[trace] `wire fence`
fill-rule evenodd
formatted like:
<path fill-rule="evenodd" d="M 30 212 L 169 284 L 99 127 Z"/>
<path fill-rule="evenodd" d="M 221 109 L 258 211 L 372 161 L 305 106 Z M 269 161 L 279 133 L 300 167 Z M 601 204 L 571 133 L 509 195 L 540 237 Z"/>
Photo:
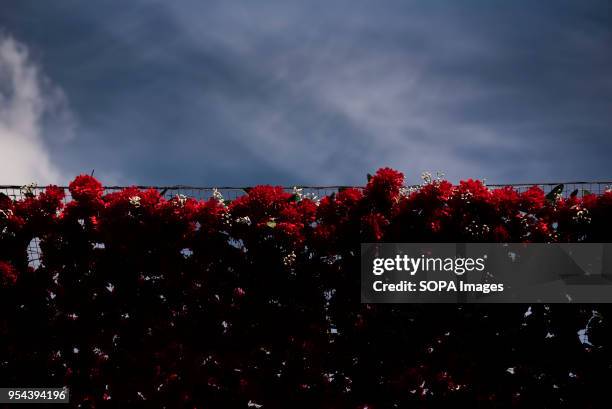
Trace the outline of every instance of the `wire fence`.
<path fill-rule="evenodd" d="M 217 188 L 213 187 L 175 186 L 134 186 L 142 190 L 149 189 L 157 189 L 167 200 L 181 195 L 199 200 L 207 200 L 211 198 L 215 190 L 222 194 L 225 200 L 233 200 L 245 194 L 249 188 L 233 187 L 221 187 Z M 14 200 L 21 200 L 28 194 L 37 195 L 45 190 L 45 187 L 33 186 L 0 185 L 0 193 L 5 195 Z M 339 190 L 351 186 L 297 186 L 295 187 L 282 187 L 289 192 L 293 192 L 296 188 L 301 190 L 302 194 L 319 198 L 338 192 Z M 110 193 L 122 190 L 125 186 L 105 186 L 105 193 Z M 64 202 L 66 203 L 71 200 L 71 196 L 68 187 L 61 186 L 65 193 Z"/>
<path fill-rule="evenodd" d="M 559 185 L 563 185 L 562 196 L 566 197 L 573 193 L 582 196 L 589 193 L 601 194 L 612 187 L 612 181 L 595 181 L 587 182 L 578 181 L 574 182 L 519 183 L 505 184 L 486 184 L 489 188 L 493 189 L 507 186 L 511 186 L 519 192 L 522 192 L 533 186 L 538 186 L 547 194 Z M 140 189 L 155 189 L 161 192 L 164 197 L 168 199 L 181 195 L 199 200 L 206 200 L 212 197 L 215 190 L 221 193 L 226 200 L 233 200 L 247 193 L 248 187 L 202 187 L 179 185 L 175 186 L 135 186 Z M 301 189 L 302 194 L 312 197 L 319 198 L 335 193 L 342 189 L 350 187 L 362 189 L 362 186 L 307 186 L 283 187 L 286 191 L 291 192 L 295 189 Z M 0 185 L 0 193 L 5 195 L 14 200 L 21 200 L 28 194 L 36 195 L 44 191 L 45 187 L 37 186 Z M 115 192 L 125 188 L 125 186 L 106 186 L 105 193 Z M 71 198 L 68 187 L 62 186 L 65 192 L 65 202 L 69 202 Z M 416 189 L 420 185 L 410 185 L 405 187 Z"/>
<path fill-rule="evenodd" d="M 582 182 L 571 182 L 524 183 L 504 184 L 486 184 L 489 188 L 493 189 L 508 186 L 512 187 L 519 192 L 523 192 L 533 186 L 539 186 L 546 194 L 560 185 L 564 185 L 560 195 L 566 197 L 575 194 L 581 197 L 588 193 L 601 194 L 612 187 L 612 181 L 602 181 Z M 212 197 L 215 190 L 222 194 L 225 200 L 233 200 L 247 193 L 248 188 L 232 187 L 218 187 L 220 188 L 185 186 L 135 186 L 140 189 L 157 189 L 164 197 L 168 199 L 181 195 L 199 200 L 206 200 Z M 363 188 L 358 186 L 298 186 L 294 187 L 284 187 L 285 191 L 292 192 L 296 189 L 301 189 L 301 193 L 315 200 L 331 194 L 348 187 Z M 37 195 L 45 189 L 44 187 L 32 186 L 0 185 L 0 194 L 4 194 L 13 200 L 21 200 L 29 194 Z M 39 238 L 33 238 L 28 247 L 28 258 L 31 266 L 35 268 L 39 266 L 41 258 L 40 242 Z M 121 186 L 106 186 L 105 193 L 115 192 L 125 188 Z M 64 199 L 66 203 L 70 201 L 71 197 L 67 187 L 62 187 L 66 195 Z M 405 186 L 416 189 L 419 185 Z"/>

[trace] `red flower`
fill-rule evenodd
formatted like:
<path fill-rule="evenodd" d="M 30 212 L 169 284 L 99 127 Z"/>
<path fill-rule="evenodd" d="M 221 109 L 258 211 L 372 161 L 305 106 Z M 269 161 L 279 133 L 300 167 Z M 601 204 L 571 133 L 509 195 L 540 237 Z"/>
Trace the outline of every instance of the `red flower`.
<path fill-rule="evenodd" d="M 227 207 L 223 205 L 220 201 L 214 198 L 199 203 L 194 218 L 195 221 L 200 224 L 200 229 L 208 234 L 212 234 L 223 229 L 223 220 L 228 212 Z"/>
<path fill-rule="evenodd" d="M 74 200 L 85 202 L 91 202 L 101 197 L 103 193 L 104 189 L 102 185 L 98 180 L 91 176 L 83 174 L 76 177 L 69 185 L 69 190 Z"/>
<path fill-rule="evenodd" d="M 440 207 L 446 204 L 452 195 L 454 188 L 452 184 L 446 181 L 441 181 L 437 182 L 431 183 L 425 185 L 411 193 L 404 205 L 409 209 L 421 209 L 426 212 Z"/>
<path fill-rule="evenodd" d="M 49 185 L 44 192 L 43 192 L 38 196 L 38 200 L 41 208 L 45 213 L 50 214 L 54 214 L 63 207 L 63 200 L 65 196 L 64 189 L 54 185 Z"/>
<path fill-rule="evenodd" d="M 376 173 L 369 181 L 366 187 L 366 194 L 370 194 L 377 191 L 384 191 L 399 192 L 399 189 L 403 186 L 404 177 L 403 173 L 394 170 L 390 168 L 379 168 Z"/>
<path fill-rule="evenodd" d="M 360 189 L 352 188 L 348 188 L 342 190 L 337 193 L 336 197 L 336 201 L 340 204 L 346 207 L 353 206 L 359 202 L 363 198 L 363 194 Z"/>
<path fill-rule="evenodd" d="M 496 226 L 493 230 L 492 234 L 493 236 L 493 240 L 497 242 L 508 242 L 510 239 L 510 235 L 507 229 L 503 226 Z"/>
<path fill-rule="evenodd" d="M 541 209 L 545 204 L 546 200 L 545 195 L 543 190 L 537 186 L 533 186 L 528 189 L 520 194 L 520 204 L 524 211 L 529 213 L 533 213 Z"/>
<path fill-rule="evenodd" d="M 301 225 L 297 223 L 283 222 L 279 222 L 275 227 L 276 231 L 280 232 L 286 237 L 296 241 L 301 241 L 303 237 L 302 238 L 301 231 Z"/>
<path fill-rule="evenodd" d="M 0 260 L 0 288 L 7 288 L 12 286 L 16 283 L 18 276 L 18 272 L 13 265 L 7 262 Z"/>
<path fill-rule="evenodd" d="M 327 196 L 321 199 L 317 211 L 317 217 L 328 223 L 337 223 L 344 221 L 359 210 L 359 204 L 363 199 L 362 191 L 354 188 L 349 188 L 339 192 L 334 196 Z"/>
<path fill-rule="evenodd" d="M 473 202 L 485 202 L 489 200 L 492 195 L 490 190 L 484 185 L 482 181 L 478 180 L 469 179 L 466 181 L 460 181 L 459 185 L 456 190 L 456 197 L 460 200 L 468 203 Z"/>
<path fill-rule="evenodd" d="M 384 230 L 389 224 L 388 220 L 380 213 L 375 213 L 363 216 L 361 220 L 362 224 L 362 235 L 364 240 L 373 240 L 377 241 L 382 239 L 384 235 Z"/>
<path fill-rule="evenodd" d="M 404 182 L 404 174 L 389 168 L 381 168 L 376 173 L 369 181 L 365 189 L 365 195 L 372 203 L 375 207 L 382 210 L 391 208 L 397 201 L 399 194 Z"/>
<path fill-rule="evenodd" d="M 279 213 L 287 204 L 292 197 L 292 194 L 285 192 L 283 188 L 279 186 L 274 187 L 269 185 L 262 185 L 251 188 L 247 194 L 240 197 L 233 201 L 230 205 L 230 210 L 233 215 L 238 217 L 249 216 L 252 222 L 256 223 L 260 221 L 266 221 L 272 217 L 276 217 Z"/>
<path fill-rule="evenodd" d="M 298 213 L 300 218 L 304 222 L 302 223 L 308 224 L 314 222 L 316 219 L 317 206 L 315 202 L 309 199 L 303 199 L 297 203 L 296 209 Z"/>
<path fill-rule="evenodd" d="M 502 188 L 491 190 L 491 199 L 496 208 L 497 209 L 505 212 L 509 212 L 514 211 L 519 203 L 520 198 L 518 193 L 512 186 L 507 186 Z"/>
<path fill-rule="evenodd" d="M 597 207 L 598 201 L 598 196 L 594 194 L 588 194 L 584 196 L 583 195 L 582 202 L 583 206 L 588 209 L 594 209 Z M 603 197 L 603 194 L 602 196 L 599 197 Z"/>

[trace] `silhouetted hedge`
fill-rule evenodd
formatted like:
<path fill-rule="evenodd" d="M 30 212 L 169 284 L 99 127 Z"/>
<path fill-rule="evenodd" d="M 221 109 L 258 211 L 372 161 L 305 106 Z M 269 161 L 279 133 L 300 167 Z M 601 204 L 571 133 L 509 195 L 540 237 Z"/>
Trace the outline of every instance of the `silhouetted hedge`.
<path fill-rule="evenodd" d="M 258 186 L 228 204 L 217 195 L 206 202 L 179 196 L 166 201 L 158 191 L 129 188 L 108 195 L 96 179 L 82 174 L 69 185 L 72 200 L 63 206 L 64 190 L 50 185 L 44 193 L 15 201 L 0 196 L 0 386 L 70 386 L 73 406 L 95 407 L 107 401 L 132 405 L 144 400 L 157 407 L 238 408 L 383 408 L 425 407 L 452 402 L 472 407 L 599 407 L 611 375 L 610 331 L 604 318 L 610 307 L 570 305 L 371 305 L 359 303 L 359 243 L 381 241 L 410 242 L 504 242 L 609 241 L 612 224 L 612 193 L 561 198 L 534 187 L 521 193 L 509 188 L 491 190 L 473 179 L 456 185 L 434 180 L 413 191 L 403 189 L 403 174 L 387 168 L 378 170 L 363 190 L 350 188 L 317 200 L 270 186 Z M 41 263 L 36 269 L 28 266 L 27 247 L 33 238 L 40 239 Z"/>

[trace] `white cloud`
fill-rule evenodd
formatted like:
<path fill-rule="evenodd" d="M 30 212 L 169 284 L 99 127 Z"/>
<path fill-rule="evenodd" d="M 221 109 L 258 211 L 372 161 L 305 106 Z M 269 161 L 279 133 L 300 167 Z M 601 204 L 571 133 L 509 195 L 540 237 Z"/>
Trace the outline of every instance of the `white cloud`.
<path fill-rule="evenodd" d="M 60 135 L 60 140 L 66 140 L 71 137 L 73 128 L 72 114 L 68 108 L 64 94 L 45 77 L 40 68 L 31 58 L 26 47 L 11 37 L 0 35 L 0 183 L 17 185 L 35 182 L 41 184 L 65 182 L 66 178 L 62 174 L 60 169 L 51 156 L 45 142 L 46 130 L 53 130 L 53 136 Z"/>

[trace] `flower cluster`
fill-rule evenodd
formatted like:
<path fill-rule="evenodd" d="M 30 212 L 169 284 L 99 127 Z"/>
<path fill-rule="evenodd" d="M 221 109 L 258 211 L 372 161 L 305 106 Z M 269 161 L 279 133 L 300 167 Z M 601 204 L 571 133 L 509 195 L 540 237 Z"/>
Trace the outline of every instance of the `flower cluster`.
<path fill-rule="evenodd" d="M 9 287 L 15 284 L 17 280 L 18 273 L 16 269 L 8 262 L 0 261 L 0 288 Z"/>
<path fill-rule="evenodd" d="M 231 203 L 218 192 L 205 201 L 179 195 L 168 198 L 155 189 L 128 188 L 106 194 L 102 184 L 91 176 L 80 175 L 68 186 L 72 200 L 65 203 L 64 190 L 51 185 L 37 196 L 29 192 L 19 201 L 0 194 L 0 375 L 7 385 L 69 385 L 74 406 L 93 407 L 106 400 L 136 405 L 145 400 L 165 407 L 264 407 L 379 408 L 417 406 L 451 400 L 460 404 L 481 406 L 492 401 L 504 406 L 572 406 L 598 403 L 596 387 L 612 375 L 609 331 L 598 331 L 589 310 L 542 307 L 525 314 L 522 306 L 491 308 L 384 306 L 359 303 L 359 247 L 361 242 L 508 242 L 609 241 L 612 224 L 612 192 L 561 197 L 547 196 L 538 186 L 520 192 L 510 187 L 491 189 L 475 179 L 455 184 L 428 175 L 420 188 L 404 189 L 404 174 L 384 167 L 371 176 L 363 189 L 347 188 L 315 201 L 297 189 L 292 192 L 277 186 L 256 186 Z M 35 238 L 40 246 L 41 258 L 36 266 L 28 264 L 28 247 Z M 575 334 L 586 321 L 587 345 Z M 597 310 L 598 324 L 607 313 L 602 305 Z"/>

